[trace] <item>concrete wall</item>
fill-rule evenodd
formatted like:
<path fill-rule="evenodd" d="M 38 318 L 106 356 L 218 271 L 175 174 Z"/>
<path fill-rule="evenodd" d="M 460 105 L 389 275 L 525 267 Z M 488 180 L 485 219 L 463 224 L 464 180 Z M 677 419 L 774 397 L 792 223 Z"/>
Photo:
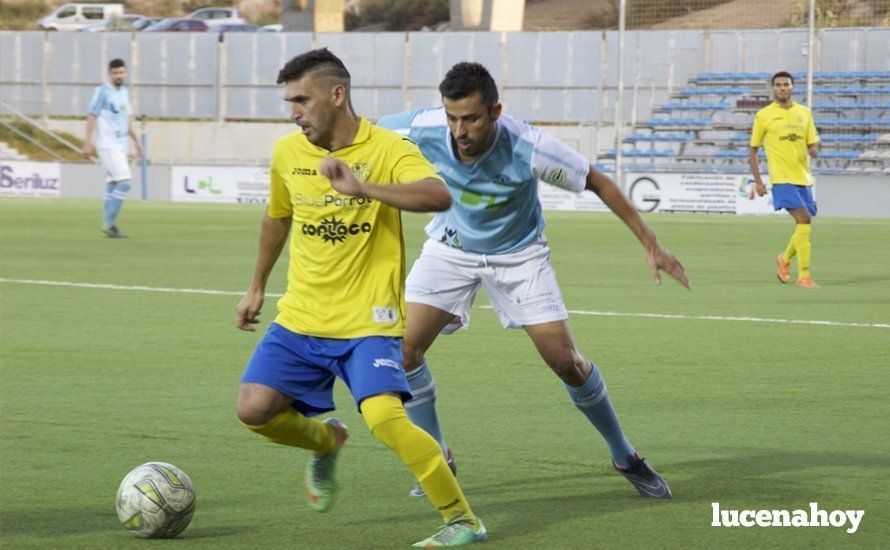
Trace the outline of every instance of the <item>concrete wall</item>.
<path fill-rule="evenodd" d="M 426 107 L 440 102 L 437 87 L 446 71 L 457 62 L 471 60 L 486 65 L 496 80 L 508 113 L 534 122 L 608 124 L 615 120 L 619 65 L 624 65 L 623 119 L 631 123 L 649 118 L 652 110 L 693 77 L 704 72 L 773 72 L 779 69 L 798 71 L 807 68 L 807 33 L 803 28 L 735 31 L 627 31 L 624 54 L 618 59 L 618 31 L 538 32 L 284 33 L 227 33 L 222 43 L 216 33 L 56 33 L 0 31 L 0 98 L 22 112 L 44 116 L 79 116 L 85 112 L 92 90 L 106 78 L 105 62 L 116 56 L 126 61 L 135 113 L 153 118 L 277 121 L 287 117 L 288 108 L 274 79 L 289 58 L 310 49 L 326 46 L 339 55 L 352 73 L 353 101 L 359 112 L 373 118 L 408 109 Z M 818 30 L 814 50 L 815 70 L 890 70 L 890 27 Z M 511 0 L 483 0 L 488 6 L 507 6 Z"/>
<path fill-rule="evenodd" d="M 105 190 L 105 172 L 101 165 L 90 163 L 62 163 L 60 173 L 61 184 L 60 189 L 62 198 L 84 198 L 99 199 L 103 198 Z M 152 200 L 170 200 L 171 192 L 170 188 L 171 166 L 149 166 L 147 174 L 147 199 Z M 142 181 L 139 167 L 134 167 L 133 172 L 132 188 L 128 195 L 129 199 L 142 199 Z"/>
<path fill-rule="evenodd" d="M 293 123 L 207 122 L 185 122 L 149 121 L 142 126 L 147 136 L 148 154 L 153 164 L 204 164 L 219 165 L 264 166 L 269 164 L 274 143 L 280 137 L 297 130 Z M 595 159 L 597 149 L 606 150 L 613 148 L 613 131 L 611 127 L 596 128 L 592 125 L 576 125 L 545 125 L 541 126 L 590 159 Z M 50 129 L 78 135 L 84 135 L 85 121 L 50 119 Z"/>
<path fill-rule="evenodd" d="M 890 176 L 826 176 L 817 176 L 816 198 L 819 209 L 819 215 L 841 217 L 890 218 Z"/>

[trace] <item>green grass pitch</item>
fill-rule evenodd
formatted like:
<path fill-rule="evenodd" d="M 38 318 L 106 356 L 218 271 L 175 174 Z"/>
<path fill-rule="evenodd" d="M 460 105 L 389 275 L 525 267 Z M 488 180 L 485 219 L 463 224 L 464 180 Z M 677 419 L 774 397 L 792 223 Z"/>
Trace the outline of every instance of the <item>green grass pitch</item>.
<path fill-rule="evenodd" d="M 813 236 L 813 271 L 819 291 L 778 284 L 773 260 L 792 232 L 791 219 L 720 216 L 654 215 L 645 218 L 686 267 L 695 289 L 687 291 L 671 280 L 655 287 L 644 264 L 641 247 L 614 215 L 551 212 L 547 232 L 567 307 L 583 312 L 676 314 L 678 319 L 572 313 L 570 321 L 581 351 L 600 365 L 628 438 L 672 484 L 673 502 L 647 502 L 611 469 L 606 446 L 577 410 L 521 331 L 504 331 L 490 308 L 476 307 L 469 331 L 441 338 L 427 355 L 439 386 L 439 408 L 445 432 L 457 456 L 464 491 L 490 530 L 490 548 L 656 548 L 881 547 L 890 539 L 890 441 L 888 437 L 890 338 L 890 321 L 890 220 L 816 219 Z M 331 513 L 319 516 L 305 507 L 302 483 L 306 452 L 267 443 L 238 424 L 234 410 L 236 388 L 245 363 L 262 333 L 242 333 L 234 327 L 235 296 L 22 284 L 9 279 L 244 291 L 252 273 L 262 207 L 253 205 L 197 205 L 128 201 L 120 222 L 129 239 L 111 240 L 101 236 L 99 201 L 4 199 L 0 211 L 0 362 L 0 544 L 5 548 L 158 548 L 401 548 L 436 531 L 440 519 L 427 502 L 406 497 L 413 480 L 405 466 L 369 434 L 341 382 L 336 387 L 337 412 L 353 433 L 340 461 L 341 500 Z M 122 529 L 113 510 L 116 485 L 131 468 L 150 460 L 170 461 L 188 472 L 197 490 L 197 512 L 191 525 L 175 542 L 138 541 Z M 817 501 L 822 509 L 865 509 L 856 534 L 837 528 L 720 528 L 711 526 L 711 502 L 738 509 L 797 509 Z M 425 215 L 404 215 L 409 263 L 420 249 Z M 701 318 L 705 316 L 834 321 L 842 325 L 760 322 Z M 268 290 L 283 292 L 286 261 L 279 261 Z M 266 301 L 263 330 L 274 317 L 274 299 Z"/>

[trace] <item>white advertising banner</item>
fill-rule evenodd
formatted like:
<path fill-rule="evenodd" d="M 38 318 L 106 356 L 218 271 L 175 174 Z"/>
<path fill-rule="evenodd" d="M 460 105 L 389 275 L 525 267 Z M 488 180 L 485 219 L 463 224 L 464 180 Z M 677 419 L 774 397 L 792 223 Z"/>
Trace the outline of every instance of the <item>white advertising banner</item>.
<path fill-rule="evenodd" d="M 570 192 L 543 182 L 538 182 L 538 197 L 544 210 L 593 211 L 609 211 L 608 207 L 602 202 L 596 194 L 590 191 L 585 191 L 580 194 Z"/>
<path fill-rule="evenodd" d="M 268 168 L 252 167 L 189 166 L 172 166 L 171 171 L 171 197 L 172 201 L 193 202 L 262 203 L 268 202 L 270 173 Z"/>
<path fill-rule="evenodd" d="M 634 205 L 642 212 L 687 212 L 749 214 L 774 214 L 771 195 L 759 197 L 754 190 L 754 180 L 750 175 L 732 174 L 627 174 L 627 193 Z M 764 183 L 768 184 L 768 178 L 764 176 Z"/>
<path fill-rule="evenodd" d="M 60 164 L 56 162 L 39 162 L 4 160 L 0 160 L 0 196 L 37 197 L 60 197 Z"/>

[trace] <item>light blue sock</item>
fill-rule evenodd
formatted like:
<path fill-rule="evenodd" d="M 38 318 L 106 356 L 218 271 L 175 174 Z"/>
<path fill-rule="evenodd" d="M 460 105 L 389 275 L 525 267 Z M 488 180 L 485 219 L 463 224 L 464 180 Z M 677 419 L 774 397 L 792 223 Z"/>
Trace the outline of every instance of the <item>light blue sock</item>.
<path fill-rule="evenodd" d="M 602 376 L 596 365 L 590 362 L 592 370 L 586 382 L 580 387 L 565 386 L 575 406 L 582 412 L 601 434 L 609 446 L 613 460 L 620 466 L 627 466 L 627 457 L 636 452 L 624 436 L 615 411 L 612 405 Z"/>
<path fill-rule="evenodd" d="M 112 203 L 114 200 L 112 193 L 115 187 L 113 184 L 109 183 L 106 186 L 106 190 L 103 202 L 103 228 L 109 228 L 114 224 L 112 213 Z"/>
<path fill-rule="evenodd" d="M 109 185 L 107 189 L 105 201 L 105 226 L 110 227 L 115 226 L 117 218 L 127 194 L 131 187 L 130 181 L 125 181 L 119 182 L 115 185 Z"/>
<path fill-rule="evenodd" d="M 407 378 L 413 398 L 405 403 L 405 408 L 410 420 L 429 434 L 442 446 L 443 452 L 447 452 L 435 407 L 436 397 L 436 389 L 435 382 L 426 362 L 419 367 L 407 373 Z"/>

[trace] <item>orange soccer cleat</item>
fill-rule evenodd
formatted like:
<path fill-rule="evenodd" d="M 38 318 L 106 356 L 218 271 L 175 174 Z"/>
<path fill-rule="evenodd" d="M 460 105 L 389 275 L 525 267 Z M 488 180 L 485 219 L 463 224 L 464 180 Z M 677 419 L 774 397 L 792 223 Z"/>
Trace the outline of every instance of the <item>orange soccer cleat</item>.
<path fill-rule="evenodd" d="M 820 285 L 816 284 L 813 280 L 812 276 L 807 276 L 796 281 L 795 285 L 798 286 L 808 288 L 820 288 Z"/>
<path fill-rule="evenodd" d="M 783 261 L 783 255 L 784 254 L 780 253 L 777 258 L 777 276 L 781 283 L 785 283 L 789 282 L 790 278 L 790 270 L 791 264 Z"/>

